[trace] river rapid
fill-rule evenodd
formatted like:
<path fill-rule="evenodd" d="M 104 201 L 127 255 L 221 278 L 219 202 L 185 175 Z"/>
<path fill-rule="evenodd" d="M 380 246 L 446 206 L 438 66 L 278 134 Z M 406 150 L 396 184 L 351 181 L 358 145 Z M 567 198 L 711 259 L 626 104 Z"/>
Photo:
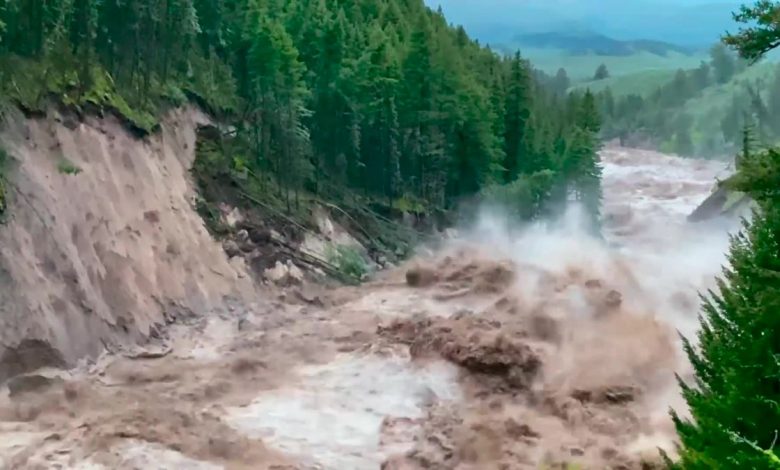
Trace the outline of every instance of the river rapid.
<path fill-rule="evenodd" d="M 227 305 L 221 313 L 173 325 L 164 341 L 143 350 L 112 352 L 69 372 L 40 371 L 50 383 L 36 392 L 0 395 L 0 468 L 149 469 L 411 469 L 562 468 L 571 463 L 587 468 L 645 468 L 658 462 L 658 446 L 673 452 L 674 432 L 667 414 L 670 407 L 686 414 L 673 374 L 690 375 L 676 334 L 695 335 L 700 292 L 711 287 L 725 260 L 729 231 L 737 228 L 737 220 L 717 220 L 691 225 L 685 219 L 729 170 L 724 162 L 684 159 L 655 152 L 609 147 L 603 150 L 604 239 L 594 239 L 581 230 L 576 209 L 559 220 L 522 228 L 507 221 L 498 208 L 485 208 L 476 220 L 399 267 L 382 273 L 364 286 L 327 289 L 315 285 L 268 289 L 253 305 Z"/>

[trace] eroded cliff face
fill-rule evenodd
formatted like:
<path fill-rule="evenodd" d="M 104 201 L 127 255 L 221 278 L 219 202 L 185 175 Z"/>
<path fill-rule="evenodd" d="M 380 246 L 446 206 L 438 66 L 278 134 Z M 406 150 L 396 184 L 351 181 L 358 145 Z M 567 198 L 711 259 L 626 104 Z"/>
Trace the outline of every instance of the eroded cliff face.
<path fill-rule="evenodd" d="M 172 111 L 163 122 L 161 131 L 143 140 L 131 135 L 114 117 L 77 119 L 51 111 L 46 118 L 28 119 L 19 114 L 8 115 L 0 133 L 0 143 L 13 160 L 9 171 L 7 223 L 0 227 L 0 380 L 39 366 L 71 364 L 80 357 L 97 354 L 104 346 L 138 342 L 156 334 L 162 324 L 186 313 L 203 313 L 222 304 L 224 296 L 246 297 L 252 288 L 244 267 L 236 260 L 230 262 L 217 242 L 212 239 L 194 208 L 195 193 L 188 171 L 194 159 L 196 128 L 208 118 L 193 107 Z"/>

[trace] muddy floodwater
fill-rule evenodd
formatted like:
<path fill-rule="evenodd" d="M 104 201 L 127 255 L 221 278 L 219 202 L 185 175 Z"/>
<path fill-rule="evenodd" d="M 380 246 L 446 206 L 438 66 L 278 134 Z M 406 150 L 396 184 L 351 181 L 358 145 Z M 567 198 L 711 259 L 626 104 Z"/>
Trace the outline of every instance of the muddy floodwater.
<path fill-rule="evenodd" d="M 685 219 L 728 171 L 726 163 L 678 158 L 648 151 L 608 148 L 603 151 L 604 239 L 589 238 L 581 229 L 576 209 L 558 221 L 527 227 L 515 227 L 495 208 L 487 208 L 471 226 L 458 228 L 456 235 L 363 286 L 327 290 L 317 286 L 266 289 L 252 304 L 227 300 L 224 309 L 173 324 L 164 338 L 140 349 L 109 352 L 70 371 L 39 370 L 37 379 L 18 382 L 0 394 L 0 468 L 49 469 L 326 469 L 330 470 L 539 468 L 576 463 L 583 468 L 644 468 L 658 461 L 658 446 L 673 452 L 675 435 L 667 414 L 670 406 L 685 414 L 673 373 L 687 377 L 689 368 L 680 352 L 677 330 L 689 336 L 695 332 L 699 292 L 709 287 L 725 260 L 729 232 L 737 222 L 721 219 L 693 225 Z"/>

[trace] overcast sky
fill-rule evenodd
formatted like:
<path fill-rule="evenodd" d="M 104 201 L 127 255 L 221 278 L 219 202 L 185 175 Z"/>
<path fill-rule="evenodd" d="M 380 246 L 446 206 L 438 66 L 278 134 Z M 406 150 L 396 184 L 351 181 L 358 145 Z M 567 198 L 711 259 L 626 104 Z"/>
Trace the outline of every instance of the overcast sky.
<path fill-rule="evenodd" d="M 464 25 L 470 33 L 485 40 L 496 40 L 503 36 L 533 32 L 545 32 L 572 29 L 587 29 L 626 39 L 656 39 L 690 44 L 715 41 L 725 30 L 734 28 L 730 13 L 742 2 L 738 0 L 425 0 L 428 5 L 435 8 L 440 5 L 451 22 Z"/>

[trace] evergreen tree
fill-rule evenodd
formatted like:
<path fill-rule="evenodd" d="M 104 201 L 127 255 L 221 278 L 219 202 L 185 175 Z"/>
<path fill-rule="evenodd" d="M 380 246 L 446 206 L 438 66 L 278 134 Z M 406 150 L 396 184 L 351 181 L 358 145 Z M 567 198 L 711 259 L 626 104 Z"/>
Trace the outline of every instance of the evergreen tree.
<path fill-rule="evenodd" d="M 693 85 L 696 90 L 702 90 L 707 87 L 710 83 L 711 67 L 707 62 L 702 61 L 699 67 L 693 71 L 692 82 L 693 80 Z"/>
<path fill-rule="evenodd" d="M 562 95 L 566 93 L 571 85 L 571 81 L 565 69 L 563 68 L 559 68 L 554 78 L 553 89 L 558 93 Z"/>
<path fill-rule="evenodd" d="M 594 80 L 603 80 L 607 78 L 609 78 L 610 75 L 608 70 L 605 64 L 600 64 L 594 74 Z"/>
<path fill-rule="evenodd" d="M 597 135 L 601 127 L 601 118 L 598 111 L 594 94 L 588 89 L 584 94 L 580 103 L 577 118 L 577 122 L 580 127 Z"/>
<path fill-rule="evenodd" d="M 681 382 L 683 393 L 694 419 L 688 422 L 673 414 L 682 445 L 679 467 L 687 469 L 780 468 L 780 463 L 772 451 L 777 438 L 780 409 L 777 404 L 780 393 L 780 305 L 780 284 L 777 280 L 780 275 L 780 212 L 777 205 L 779 201 L 765 202 L 764 207 L 732 242 L 729 258 L 730 268 L 725 271 L 717 293 L 712 293 L 704 305 L 704 316 L 698 346 L 685 341 L 685 349 L 694 367 L 696 378 L 694 385 Z M 779 181 L 777 170 L 780 166 L 780 155 L 771 150 L 763 158 L 772 160 L 775 186 Z M 755 193 L 757 181 L 752 181 L 741 188 Z"/>
<path fill-rule="evenodd" d="M 714 46 L 713 47 L 710 52 L 714 77 L 717 83 L 723 84 L 727 82 L 732 78 L 736 71 L 736 65 L 734 57 L 732 55 L 724 45 L 719 43 Z"/>
<path fill-rule="evenodd" d="M 527 147 L 528 141 L 525 137 L 529 129 L 529 122 L 531 115 L 531 92 L 530 78 L 528 72 L 527 65 L 518 52 L 509 62 L 510 63 L 505 104 L 504 147 L 505 160 L 503 165 L 505 170 L 505 182 L 511 182 L 517 178 L 529 154 Z"/>
<path fill-rule="evenodd" d="M 772 129 L 780 129 L 780 64 L 776 69 L 771 83 L 769 86 L 769 90 L 767 104 L 770 119 L 769 126 Z"/>
<path fill-rule="evenodd" d="M 702 323 L 697 346 L 685 339 L 684 346 L 695 372 L 695 383 L 680 382 L 684 396 L 691 411 L 692 419 L 686 420 L 672 413 L 681 440 L 680 459 L 674 466 L 686 469 L 726 469 L 737 468 L 780 469 L 780 460 L 776 451 L 780 418 L 780 297 L 780 153 L 774 148 L 755 155 L 751 150 L 749 131 L 743 132 L 743 154 L 739 161 L 739 172 L 727 182 L 730 189 L 748 192 L 759 204 L 760 208 L 754 212 L 752 221 L 744 224 L 743 232 L 732 238 L 728 267 L 719 281 L 717 292 L 711 292 L 704 302 Z M 743 33 L 728 40 L 745 56 L 754 59 L 777 45 L 771 34 L 756 34 L 767 26 L 764 21 L 752 34 Z M 758 2 L 755 9 L 743 8 L 743 16 L 758 11 L 777 12 L 771 2 Z"/>
<path fill-rule="evenodd" d="M 599 145 L 594 133 L 586 129 L 577 127 L 573 132 L 570 138 L 566 156 L 569 176 L 569 190 L 574 199 L 582 204 L 586 211 L 590 220 L 590 229 L 597 232 L 600 227 L 600 210 L 602 197 L 601 186 L 601 167 L 598 153 Z"/>
<path fill-rule="evenodd" d="M 373 204 L 394 205 L 399 198 L 410 199 L 428 211 L 451 208 L 461 198 L 479 193 L 486 186 L 522 179 L 532 195 L 526 215 L 535 216 L 548 194 L 545 181 L 558 180 L 567 149 L 560 142 L 572 132 L 580 108 L 564 97 L 571 82 L 563 69 L 553 79 L 534 69 L 521 57 L 505 58 L 471 40 L 463 28 L 450 26 L 441 11 L 429 10 L 421 0 L 311 0 L 164 0 L 19 0 L 3 3 L 0 13 L 0 100 L 17 103 L 31 111 L 44 111 L 51 97 L 60 97 L 64 104 L 85 109 L 102 108 L 121 115 L 137 133 L 152 133 L 164 108 L 193 100 L 233 129 L 222 149 L 236 154 L 221 160 L 220 173 L 241 167 L 268 196 L 283 202 L 288 211 L 303 188 L 325 198 L 349 198 L 353 190 Z"/>

